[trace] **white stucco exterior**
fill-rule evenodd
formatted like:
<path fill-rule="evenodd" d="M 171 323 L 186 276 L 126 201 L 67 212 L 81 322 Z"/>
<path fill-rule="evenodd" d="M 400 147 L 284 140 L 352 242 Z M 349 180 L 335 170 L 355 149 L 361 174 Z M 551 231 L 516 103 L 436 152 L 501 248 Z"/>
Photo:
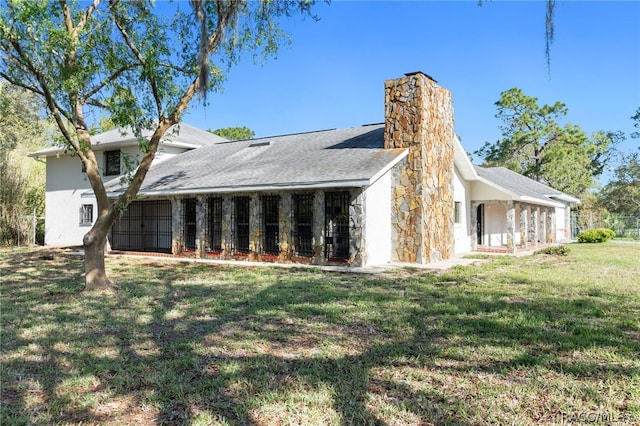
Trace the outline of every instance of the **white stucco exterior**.
<path fill-rule="evenodd" d="M 580 201 L 506 169 L 474 167 L 457 138 L 454 142 L 454 163 L 451 186 L 453 190 L 454 214 L 453 240 L 454 254 L 459 255 L 481 249 L 494 248 L 510 253 L 539 244 L 565 240 L 570 237 L 570 206 Z M 198 147 L 189 143 L 191 135 L 203 144 L 209 143 L 223 153 L 216 159 L 229 160 L 226 149 L 236 146 L 209 139 L 211 134 L 190 128 L 188 135 L 180 141 L 160 144 L 151 173 L 161 180 L 178 170 L 205 170 L 202 186 L 178 186 L 169 193 L 154 193 L 155 189 L 141 195 L 150 199 L 171 196 L 209 196 L 213 194 L 238 193 L 250 189 L 256 193 L 272 191 L 348 188 L 362 198 L 350 211 L 350 223 L 363 228 L 352 237 L 364 243 L 351 246 L 362 258 L 362 266 L 387 264 L 391 261 L 394 238 L 392 211 L 394 189 L 399 165 L 407 166 L 400 161 L 408 155 L 407 150 L 389 157 L 366 177 L 355 180 L 343 180 L 351 163 L 331 171 L 333 180 L 292 181 L 255 187 L 238 185 L 236 175 L 224 186 L 216 189 L 206 186 L 217 181 L 223 171 L 211 172 L 211 162 L 194 167 L 193 159 L 201 154 L 196 150 L 193 155 L 179 156 L 184 152 Z M 79 158 L 68 155 L 56 148 L 50 148 L 31 155 L 47 162 L 46 181 L 45 244 L 51 246 L 78 246 L 97 217 L 97 204 Z M 105 138 L 96 140 L 94 149 L 100 170 L 105 171 L 105 151 L 120 150 L 120 172 L 125 170 L 127 164 L 134 165 L 143 157 L 135 139 L 118 140 L 119 133 L 110 132 Z M 138 231 L 143 225 L 132 219 L 119 231 L 133 242 L 131 247 L 172 249 L 172 236 L 182 231 L 173 230 L 166 233 L 141 236 Z M 145 229 L 156 229 L 161 217 L 171 216 L 171 204 L 155 206 L 154 215 L 145 218 Z M 250 145 L 237 152 L 251 152 L 255 159 L 284 141 L 263 141 L 254 146 Z M 233 165 L 238 171 L 246 168 L 247 157 L 236 156 Z M 121 177 L 103 176 L 105 184 Z M 154 166 L 174 157 L 178 158 L 159 167 Z M 269 160 L 268 164 L 279 164 L 280 157 Z M 309 136 L 311 147 L 318 142 Z M 87 221 L 87 212 L 91 212 L 92 221 Z M 120 241 L 121 248 L 128 250 L 128 246 Z M 327 148 L 317 151 L 326 155 Z M 363 136 L 371 132 L 365 128 Z M 148 236 L 154 242 L 145 242 Z M 309 154 L 301 151 L 300 157 Z M 346 129 L 348 135 L 354 129 Z M 352 138 L 344 141 L 353 143 Z M 318 211 L 325 207 L 316 206 Z"/>
<path fill-rule="evenodd" d="M 564 206 L 555 208 L 556 234 L 556 241 L 560 242 L 567 240 L 571 238 L 570 219 L 570 205 L 566 204 Z"/>
<path fill-rule="evenodd" d="M 487 203 L 485 206 L 485 222 L 484 229 L 485 227 L 484 237 L 485 239 L 484 244 L 490 247 L 499 247 L 507 244 L 506 221 L 506 208 L 501 204 Z"/>
<path fill-rule="evenodd" d="M 97 205 L 95 197 L 91 196 L 91 186 L 85 174 L 82 170 L 82 165 L 79 159 L 65 154 L 54 153 L 45 156 L 47 164 L 46 170 L 45 223 L 45 246 L 77 246 L 82 245 L 83 237 L 91 227 L 97 216 Z M 140 160 L 142 155 L 137 145 L 118 148 L 121 153 L 121 171 L 124 170 L 124 157 L 128 157 L 134 165 Z M 184 148 L 160 145 L 154 164 L 164 161 L 185 151 Z M 93 219 L 91 223 L 81 223 L 81 210 L 84 206 L 91 206 Z M 104 170 L 104 151 L 95 150 L 96 157 L 100 170 Z M 120 179 L 120 176 L 102 176 L 105 184 L 114 179 Z"/>
<path fill-rule="evenodd" d="M 454 224 L 454 236 L 455 240 L 454 245 L 456 254 L 466 253 L 471 251 L 471 244 L 472 230 L 469 211 L 471 198 L 470 183 L 462 178 L 457 167 L 454 167 L 454 179 L 453 183 L 454 193 L 454 203 L 460 203 L 456 205 L 459 207 L 458 219 Z"/>
<path fill-rule="evenodd" d="M 389 170 L 364 191 L 365 209 L 365 244 L 366 248 L 365 265 L 385 264 L 389 262 L 391 258 L 391 170 Z"/>

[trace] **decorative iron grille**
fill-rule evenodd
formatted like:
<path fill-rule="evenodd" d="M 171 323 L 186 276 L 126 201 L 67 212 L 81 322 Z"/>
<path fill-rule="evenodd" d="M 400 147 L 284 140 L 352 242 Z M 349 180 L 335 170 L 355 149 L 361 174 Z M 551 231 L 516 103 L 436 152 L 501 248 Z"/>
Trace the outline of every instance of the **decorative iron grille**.
<path fill-rule="evenodd" d="M 185 249 L 190 250 L 196 250 L 196 231 L 197 227 L 196 225 L 197 217 L 196 219 L 197 199 L 184 199 L 182 202 L 182 213 L 183 235 L 183 244 Z"/>
<path fill-rule="evenodd" d="M 279 211 L 279 203 L 280 197 L 276 195 L 261 196 L 262 206 L 263 245 L 262 250 L 263 253 L 274 255 L 278 255 L 280 251 L 279 246 L 279 228 L 280 224 Z"/>
<path fill-rule="evenodd" d="M 233 224 L 233 250 L 237 253 L 249 253 L 250 227 L 250 197 L 246 196 L 238 196 L 233 198 L 234 203 L 232 220 Z"/>
<path fill-rule="evenodd" d="M 349 258 L 349 207 L 350 197 L 348 192 L 344 191 L 342 192 L 329 192 L 325 193 L 325 257 L 329 260 L 344 260 Z"/>
<path fill-rule="evenodd" d="M 208 198 L 207 211 L 207 225 L 208 245 L 209 249 L 218 252 L 222 251 L 222 198 L 218 197 Z"/>
<path fill-rule="evenodd" d="M 312 257 L 314 253 L 313 250 L 313 239 L 314 195 L 311 193 L 297 194 L 293 196 L 293 238 L 296 256 Z"/>
<path fill-rule="evenodd" d="M 171 202 L 167 200 L 155 200 L 153 201 L 134 201 L 129 205 L 114 224 L 111 231 L 111 245 L 113 250 L 121 250 L 171 253 L 172 231 L 172 215 Z"/>

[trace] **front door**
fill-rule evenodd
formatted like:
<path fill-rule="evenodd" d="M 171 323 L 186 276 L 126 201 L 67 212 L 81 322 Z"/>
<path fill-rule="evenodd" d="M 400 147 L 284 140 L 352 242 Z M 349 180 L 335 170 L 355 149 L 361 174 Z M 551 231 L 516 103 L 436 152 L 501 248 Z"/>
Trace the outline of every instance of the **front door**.
<path fill-rule="evenodd" d="M 483 245 L 484 225 L 484 204 L 480 204 L 477 208 L 477 221 L 476 225 L 477 243 L 479 245 Z"/>

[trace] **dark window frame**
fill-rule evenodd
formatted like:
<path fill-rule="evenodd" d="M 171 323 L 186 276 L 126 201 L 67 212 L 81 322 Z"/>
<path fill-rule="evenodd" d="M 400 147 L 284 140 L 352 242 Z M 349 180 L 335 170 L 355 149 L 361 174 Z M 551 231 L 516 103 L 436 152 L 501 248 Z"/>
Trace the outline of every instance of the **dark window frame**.
<path fill-rule="evenodd" d="M 121 152 L 118 148 L 118 150 L 110 150 L 104 152 L 104 176 L 116 176 L 121 174 Z"/>

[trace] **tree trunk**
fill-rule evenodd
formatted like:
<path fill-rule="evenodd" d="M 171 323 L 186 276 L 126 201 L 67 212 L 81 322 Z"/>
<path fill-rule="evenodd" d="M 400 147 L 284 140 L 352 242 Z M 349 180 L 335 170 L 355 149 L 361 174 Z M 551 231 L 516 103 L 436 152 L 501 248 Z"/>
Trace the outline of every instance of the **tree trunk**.
<path fill-rule="evenodd" d="M 87 290 L 104 288 L 118 288 L 111 283 L 106 274 L 105 263 L 105 250 L 107 230 L 96 224 L 85 236 L 83 240 L 85 256 L 85 287 Z"/>

